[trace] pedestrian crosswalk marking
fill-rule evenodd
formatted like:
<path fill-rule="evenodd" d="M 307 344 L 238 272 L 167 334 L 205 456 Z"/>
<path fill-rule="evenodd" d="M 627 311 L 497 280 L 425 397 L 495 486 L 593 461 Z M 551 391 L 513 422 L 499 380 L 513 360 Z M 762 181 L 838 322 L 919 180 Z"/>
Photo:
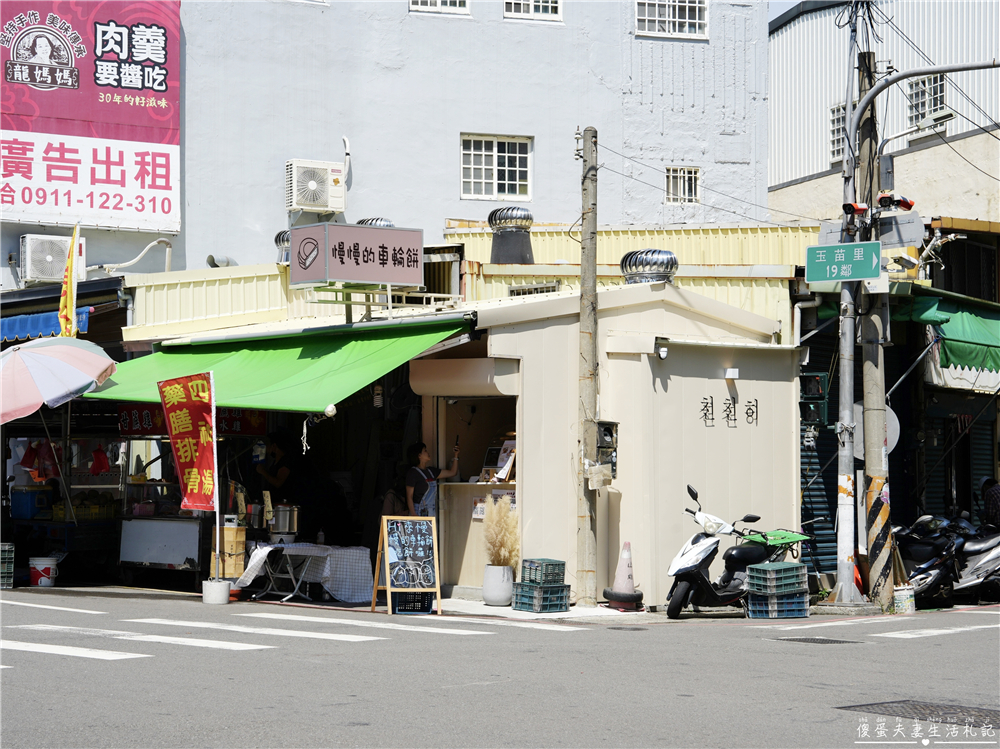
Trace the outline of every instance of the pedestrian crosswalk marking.
<path fill-rule="evenodd" d="M 258 635 L 330 640 L 350 642 L 359 642 L 386 639 L 380 637 L 340 634 L 321 632 L 251 627 L 208 622 L 197 622 L 151 618 L 149 619 L 134 619 L 125 621 L 136 623 L 143 623 L 196 628 L 212 629 Z"/>
<path fill-rule="evenodd" d="M 106 614 L 107 612 L 89 610 L 73 608 L 55 606 L 0 599 L 0 604 L 21 606 L 77 613 L 92 614 Z"/>
<path fill-rule="evenodd" d="M 77 647 L 35 643 L 21 642 L 4 639 L 0 641 L 0 649 L 68 656 L 102 660 L 117 660 L 152 657 L 152 655 L 101 650 Z"/>
<path fill-rule="evenodd" d="M 547 624 L 527 621 L 517 621 L 505 619 L 463 617 L 450 615 L 442 617 L 428 617 L 428 621 L 450 623 L 468 623 L 491 626 L 504 626 L 564 632 L 585 631 L 589 628 L 572 625 Z"/>
<path fill-rule="evenodd" d="M 890 616 L 880 616 L 861 619 L 842 620 L 807 624 L 779 625 L 755 625 L 751 628 L 787 630 L 809 629 L 823 627 L 848 626 L 863 624 L 899 623 L 899 618 Z M 913 621 L 925 618 L 921 615 L 913 616 L 907 616 L 907 621 Z"/>
<path fill-rule="evenodd" d="M 19 625 L 11 626 L 12 629 L 24 629 L 38 631 L 60 632 L 113 639 L 196 647 L 243 651 L 248 650 L 270 649 L 275 646 L 193 638 L 152 635 L 132 632 L 53 625 L 38 624 L 36 625 Z"/>
<path fill-rule="evenodd" d="M 975 630 L 990 629 L 994 629 L 1000 627 L 1000 623 L 997 624 L 993 624 L 959 627 L 954 627 L 914 630 L 906 630 L 889 633 L 878 633 L 873 636 L 879 637 L 888 637 L 908 639 L 953 634 Z"/>
<path fill-rule="evenodd" d="M 393 623 L 346 619 L 271 613 L 244 613 L 235 615 L 240 616 L 280 620 L 323 623 L 403 631 L 463 635 L 491 635 L 496 633 L 478 630 L 469 630 L 411 625 Z"/>

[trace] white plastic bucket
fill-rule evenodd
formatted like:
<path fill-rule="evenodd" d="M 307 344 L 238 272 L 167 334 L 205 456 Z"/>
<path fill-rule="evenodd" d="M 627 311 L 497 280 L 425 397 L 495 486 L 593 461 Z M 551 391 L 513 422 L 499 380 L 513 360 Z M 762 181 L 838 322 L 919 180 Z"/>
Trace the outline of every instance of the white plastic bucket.
<path fill-rule="evenodd" d="M 895 614 L 911 614 L 915 613 L 915 606 L 914 587 L 911 585 L 904 585 L 894 587 L 894 608 Z"/>
<path fill-rule="evenodd" d="M 29 559 L 30 586 L 50 587 L 54 586 L 54 579 L 58 574 L 57 564 L 59 560 L 55 557 L 34 557 Z"/>

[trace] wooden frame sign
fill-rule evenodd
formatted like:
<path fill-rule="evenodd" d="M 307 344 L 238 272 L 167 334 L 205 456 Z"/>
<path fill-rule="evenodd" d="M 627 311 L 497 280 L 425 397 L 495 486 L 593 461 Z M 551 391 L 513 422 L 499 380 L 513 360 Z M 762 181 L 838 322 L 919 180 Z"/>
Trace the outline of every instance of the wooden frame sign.
<path fill-rule="evenodd" d="M 378 590 L 386 590 L 388 615 L 393 613 L 392 593 L 434 593 L 437 601 L 437 614 L 442 615 L 440 579 L 436 525 L 436 519 L 432 517 L 408 516 L 383 516 L 380 525 L 380 533 L 376 563 L 376 575 L 372 593 L 371 612 L 375 611 Z M 379 584 L 384 579 L 385 585 Z"/>

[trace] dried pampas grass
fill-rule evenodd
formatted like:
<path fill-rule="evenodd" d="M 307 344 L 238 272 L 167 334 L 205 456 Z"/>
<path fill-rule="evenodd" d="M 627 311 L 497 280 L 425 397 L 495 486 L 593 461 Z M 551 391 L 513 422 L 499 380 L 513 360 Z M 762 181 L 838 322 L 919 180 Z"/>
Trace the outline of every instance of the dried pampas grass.
<path fill-rule="evenodd" d="M 511 508 L 511 501 L 507 495 L 494 502 L 487 497 L 484 520 L 484 538 L 488 563 L 495 566 L 508 566 L 512 568 L 516 579 L 518 565 L 520 560 L 519 523 L 517 511 Z"/>

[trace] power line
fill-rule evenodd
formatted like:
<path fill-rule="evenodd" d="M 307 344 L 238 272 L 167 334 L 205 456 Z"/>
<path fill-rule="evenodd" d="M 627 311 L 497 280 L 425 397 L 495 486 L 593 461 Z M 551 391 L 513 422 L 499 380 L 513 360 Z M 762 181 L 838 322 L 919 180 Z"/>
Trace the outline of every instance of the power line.
<path fill-rule="evenodd" d="M 963 160 L 978 171 L 990 178 L 996 181 L 1000 182 L 1000 178 L 992 175 L 986 172 L 964 156 L 945 138 L 943 134 L 936 130 L 935 129 L 935 134 L 957 155 Z"/>
<path fill-rule="evenodd" d="M 819 222 L 825 220 L 817 218 L 771 208 L 744 199 L 729 195 L 705 186 L 701 184 L 699 189 L 716 194 L 731 200 L 766 210 L 770 212 L 772 211 L 805 219 L 811 221 Z M 658 166 L 647 164 L 638 160 L 618 152 L 600 143 L 598 147 L 606 150 L 613 154 L 643 167 L 659 172 L 663 168 Z M 659 189 L 666 193 L 665 189 L 655 185 L 649 185 Z M 629 175 L 622 175 L 634 179 L 636 178 Z M 743 215 L 732 211 L 728 211 L 738 215 Z M 639 180 L 635 180 L 645 184 L 649 184 Z"/>

